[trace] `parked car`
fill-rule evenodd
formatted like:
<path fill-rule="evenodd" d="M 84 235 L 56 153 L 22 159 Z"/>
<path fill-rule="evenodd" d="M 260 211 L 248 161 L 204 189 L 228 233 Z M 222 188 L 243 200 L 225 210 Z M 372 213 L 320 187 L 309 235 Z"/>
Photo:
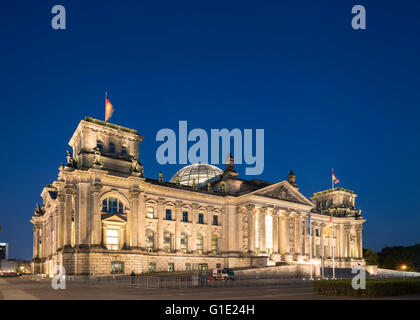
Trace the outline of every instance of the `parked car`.
<path fill-rule="evenodd" d="M 214 270 L 213 268 L 212 279 L 215 280 L 234 280 L 235 276 L 235 274 L 233 270 L 229 268 L 215 268 Z"/>

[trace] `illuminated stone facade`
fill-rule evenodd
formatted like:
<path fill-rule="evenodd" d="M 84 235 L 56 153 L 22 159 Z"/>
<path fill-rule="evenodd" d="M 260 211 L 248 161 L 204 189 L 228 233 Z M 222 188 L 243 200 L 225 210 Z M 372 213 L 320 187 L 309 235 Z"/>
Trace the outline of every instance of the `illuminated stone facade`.
<path fill-rule="evenodd" d="M 178 271 L 222 267 L 260 267 L 283 262 L 291 264 L 308 263 L 311 242 L 314 260 L 318 266 L 323 240 L 327 266 L 331 264 L 332 248 L 334 248 L 336 267 L 347 267 L 363 263 L 362 252 L 362 225 L 364 221 L 355 207 L 355 194 L 351 191 L 339 188 L 314 194 L 311 202 L 299 192 L 292 171 L 286 180 L 274 184 L 259 180 L 245 180 L 238 178 L 234 166 L 233 157 L 221 174 L 211 166 L 180 171 L 196 172 L 204 169 L 215 174 L 207 183 L 181 185 L 182 177 L 176 174 L 169 183 L 159 179 L 144 178 L 139 158 L 139 145 L 143 138 L 136 131 L 91 118 L 85 118 L 79 124 L 69 143 L 73 151 L 68 153 L 66 166 L 62 165 L 59 169 L 58 179 L 42 190 L 43 206 L 37 206 L 32 221 L 34 233 L 33 254 L 33 273 L 53 274 L 55 265 L 64 265 L 67 274 L 94 275 L 107 275 L 113 273 L 135 274 L 153 271 Z M 323 236 L 323 229 L 333 214 L 332 236 Z M 312 241 L 307 237 L 307 218 L 311 211 Z"/>

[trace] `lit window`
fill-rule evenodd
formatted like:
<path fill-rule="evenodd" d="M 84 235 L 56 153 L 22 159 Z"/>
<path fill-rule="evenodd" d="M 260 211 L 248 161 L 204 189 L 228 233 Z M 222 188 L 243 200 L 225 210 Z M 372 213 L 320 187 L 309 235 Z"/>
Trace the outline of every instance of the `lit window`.
<path fill-rule="evenodd" d="M 217 215 L 213 215 L 213 225 L 218 225 L 218 216 Z"/>
<path fill-rule="evenodd" d="M 197 253 L 202 254 L 203 254 L 203 243 L 204 245 L 203 236 L 200 234 L 198 234 L 196 241 Z"/>
<path fill-rule="evenodd" d="M 107 229 L 106 232 L 106 247 L 111 250 L 118 250 L 119 248 L 119 230 L 115 229 Z"/>
<path fill-rule="evenodd" d="M 109 148 L 109 152 L 111 153 L 115 153 L 115 145 L 112 143 L 110 143 Z"/>
<path fill-rule="evenodd" d="M 221 268 L 221 264 L 219 263 L 217 263 L 216 266 L 216 268 Z"/>
<path fill-rule="evenodd" d="M 186 211 L 183 212 L 182 221 L 184 222 L 188 222 L 188 212 Z"/>
<path fill-rule="evenodd" d="M 120 261 L 112 261 L 111 264 L 111 273 L 124 273 L 124 263 Z"/>
<path fill-rule="evenodd" d="M 149 218 L 153 219 L 154 217 L 154 208 L 152 207 L 147 207 L 146 216 L 148 218 Z"/>
<path fill-rule="evenodd" d="M 121 151 L 121 155 L 126 155 L 127 154 L 127 150 L 125 146 L 122 146 Z"/>
<path fill-rule="evenodd" d="M 172 234 L 171 236 L 170 232 L 165 232 L 164 235 L 164 248 L 165 252 L 171 252 L 172 250 Z"/>
<path fill-rule="evenodd" d="M 154 250 L 154 232 L 152 230 L 148 229 L 147 231 L 146 229 L 146 250 L 149 252 L 153 252 Z"/>
<path fill-rule="evenodd" d="M 183 253 L 187 253 L 188 249 L 188 235 L 186 233 L 182 233 L 180 239 L 180 248 Z"/>
<path fill-rule="evenodd" d="M 149 272 L 151 273 L 156 272 L 156 263 L 154 262 L 150 262 L 149 265 Z"/>
<path fill-rule="evenodd" d="M 198 218 L 198 222 L 199 224 L 203 224 L 204 222 L 204 215 L 201 213 L 199 213 Z"/>
<path fill-rule="evenodd" d="M 213 234 L 211 242 L 211 246 L 212 252 L 213 254 L 217 254 L 218 250 L 218 238 L 216 234 Z"/>
<path fill-rule="evenodd" d="M 172 213 L 171 209 L 166 209 L 166 220 L 172 220 Z"/>

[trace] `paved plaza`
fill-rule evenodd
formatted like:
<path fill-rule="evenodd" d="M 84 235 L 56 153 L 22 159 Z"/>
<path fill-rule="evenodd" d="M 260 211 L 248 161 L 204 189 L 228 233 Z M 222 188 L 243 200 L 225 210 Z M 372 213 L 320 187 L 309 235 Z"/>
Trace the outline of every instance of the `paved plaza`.
<path fill-rule="evenodd" d="M 328 297 L 315 294 L 312 291 L 312 287 L 310 282 L 293 283 L 286 283 L 273 286 L 243 287 L 201 288 L 165 289 L 143 289 L 131 288 L 127 285 L 109 283 L 67 282 L 65 290 L 53 290 L 50 279 L 46 279 L 36 280 L 32 275 L 19 278 L 0 278 L 0 299 L 11 300 L 287 300 L 303 300 L 348 299 L 343 297 Z M 389 299 L 420 299 L 419 295 L 414 296 L 403 296 L 388 298 Z"/>

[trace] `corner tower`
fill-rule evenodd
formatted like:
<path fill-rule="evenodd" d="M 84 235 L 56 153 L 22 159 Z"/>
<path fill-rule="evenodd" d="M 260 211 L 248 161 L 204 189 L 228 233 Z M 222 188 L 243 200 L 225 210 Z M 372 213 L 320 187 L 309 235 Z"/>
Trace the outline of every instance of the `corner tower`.
<path fill-rule="evenodd" d="M 125 174 L 129 174 L 135 171 L 141 172 L 142 167 L 139 161 L 139 143 L 142 141 L 143 137 L 139 135 L 137 130 L 132 129 L 102 121 L 91 117 L 85 117 L 79 124 L 69 143 L 73 150 L 73 154 L 68 152 L 68 166 L 73 166 L 82 169 L 97 168 Z"/>

